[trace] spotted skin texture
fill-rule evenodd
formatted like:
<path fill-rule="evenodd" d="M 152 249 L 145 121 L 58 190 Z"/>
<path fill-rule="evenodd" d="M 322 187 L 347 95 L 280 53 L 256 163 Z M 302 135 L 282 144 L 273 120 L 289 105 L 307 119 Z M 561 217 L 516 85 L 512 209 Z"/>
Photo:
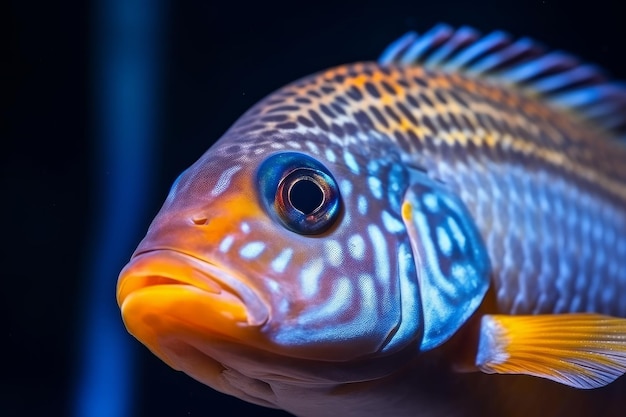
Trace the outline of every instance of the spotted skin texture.
<path fill-rule="evenodd" d="M 157 262 L 162 252 L 176 251 L 189 258 L 188 276 L 214 276 L 200 285 L 222 287 L 224 311 L 211 307 L 176 321 L 177 314 L 196 302 L 197 294 L 181 288 L 180 301 L 145 301 L 151 310 L 143 318 L 138 299 L 148 291 L 129 295 L 137 284 L 118 285 L 118 299 L 127 298 L 121 307 L 129 330 L 167 363 L 215 389 L 256 404 L 283 409 L 301 416 L 345 415 L 522 416 L 540 412 L 570 417 L 621 410 L 624 383 L 606 388 L 615 395 L 599 402 L 594 393 L 581 394 L 536 378 L 450 373 L 449 353 L 457 341 L 420 353 L 423 315 L 417 278 L 420 265 L 413 252 L 407 229 L 406 194 L 414 175 L 424 175 L 461 200 L 481 235 L 490 263 L 489 292 L 481 309 L 506 314 L 578 312 L 592 311 L 626 318 L 626 149 L 606 132 L 526 92 L 484 80 L 412 66 L 380 66 L 373 62 L 337 67 L 290 84 L 267 97 L 244 114 L 220 140 L 180 176 L 136 252 L 133 261 Z M 299 235 L 277 224 L 264 208 L 256 178 L 258 166 L 270 156 L 283 152 L 300 152 L 321 162 L 333 176 L 341 195 L 341 212 L 334 225 L 320 236 Z M 452 226 L 433 230 L 435 253 L 445 257 L 462 239 Z M 169 283 L 174 274 L 157 279 L 161 271 L 146 266 L 142 283 Z M 565 399 L 556 406 L 531 400 L 520 405 L 519 392 L 532 399 L 544 394 Z M 133 275 L 134 265 L 122 274 Z"/>
<path fill-rule="evenodd" d="M 626 316 L 626 297 L 616 296 L 626 292 L 626 254 L 626 149 L 607 133 L 588 125 L 566 111 L 550 107 L 536 97 L 484 81 L 410 66 L 380 66 L 371 62 L 339 67 L 304 79 L 284 88 L 258 104 L 233 127 L 227 136 L 245 141 L 251 133 L 270 140 L 275 148 L 302 148 L 324 158 L 323 149 L 341 159 L 342 150 L 349 149 L 356 157 L 363 156 L 358 165 L 364 167 L 380 153 L 397 152 L 402 161 L 423 169 L 455 190 L 473 214 L 487 244 L 494 272 L 493 281 L 500 311 L 512 313 L 539 313 L 591 311 Z M 293 138 L 281 144 L 280 137 Z"/>

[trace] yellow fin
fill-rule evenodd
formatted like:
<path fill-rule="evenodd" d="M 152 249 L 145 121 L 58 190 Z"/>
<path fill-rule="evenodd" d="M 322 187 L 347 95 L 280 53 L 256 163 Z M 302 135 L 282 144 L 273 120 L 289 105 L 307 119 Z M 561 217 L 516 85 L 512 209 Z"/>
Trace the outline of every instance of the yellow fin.
<path fill-rule="evenodd" d="M 486 373 L 513 374 L 527 374 L 549 379 L 573 387 L 587 389 L 602 387 L 612 382 L 626 372 L 626 319 L 594 314 L 560 314 L 554 315 L 519 316 L 501 315 L 486 315 L 482 317 L 476 364 L 479 369 Z"/>

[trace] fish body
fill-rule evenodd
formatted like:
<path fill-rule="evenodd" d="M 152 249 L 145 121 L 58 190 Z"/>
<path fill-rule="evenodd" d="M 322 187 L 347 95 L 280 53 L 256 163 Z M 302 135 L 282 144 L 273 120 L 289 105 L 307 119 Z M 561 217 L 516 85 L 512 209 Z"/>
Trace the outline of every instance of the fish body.
<path fill-rule="evenodd" d="M 615 137 L 624 122 L 625 90 L 594 74 L 581 77 L 569 55 L 548 66 L 544 54 L 532 52 L 527 60 L 507 62 L 518 44 L 506 38 L 497 59 L 470 60 L 471 48 L 485 52 L 485 37 L 440 26 L 420 38 L 411 33 L 390 46 L 379 62 L 344 65 L 298 80 L 267 97 L 242 116 L 222 138 L 176 180 L 165 202 L 118 281 L 118 300 L 128 330 L 165 362 L 213 388 L 257 404 L 284 409 L 298 415 L 380 415 L 514 415 L 528 409 L 515 403 L 515 391 L 546 392 L 568 400 L 568 407 L 579 412 L 597 399 L 591 394 L 576 394 L 548 379 L 579 388 L 615 390 L 626 367 L 626 147 Z M 562 400 L 555 405 L 536 404 L 556 416 L 567 408 Z M 524 373 L 545 378 L 486 375 L 493 373 Z M 525 363 L 528 352 L 542 357 L 535 362 Z M 541 353 L 556 349 L 563 349 L 551 359 Z M 485 372 L 460 374 L 453 369 Z M 559 328 L 576 337 L 559 336 Z"/>

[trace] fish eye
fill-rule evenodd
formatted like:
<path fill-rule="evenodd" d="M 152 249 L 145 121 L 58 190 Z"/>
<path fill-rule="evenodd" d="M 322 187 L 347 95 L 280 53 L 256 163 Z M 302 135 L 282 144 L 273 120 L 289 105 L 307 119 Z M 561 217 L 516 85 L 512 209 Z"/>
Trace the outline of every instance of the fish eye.
<path fill-rule="evenodd" d="M 340 210 L 340 194 L 336 182 L 328 170 L 320 162 L 306 155 L 293 152 L 286 152 L 270 156 L 264 161 L 259 168 L 257 175 L 263 205 L 270 215 L 276 219 L 288 229 L 300 234 L 310 235 L 322 233 L 332 226 L 338 217 Z"/>
<path fill-rule="evenodd" d="M 284 205 L 285 196 L 290 204 L 295 209 L 306 215 L 311 215 L 324 204 L 324 190 L 318 178 L 319 174 L 315 171 L 307 172 L 304 170 L 297 170 L 302 172 L 295 172 L 289 175 L 289 177 L 279 184 L 279 194 L 284 201 L 280 202 Z"/>

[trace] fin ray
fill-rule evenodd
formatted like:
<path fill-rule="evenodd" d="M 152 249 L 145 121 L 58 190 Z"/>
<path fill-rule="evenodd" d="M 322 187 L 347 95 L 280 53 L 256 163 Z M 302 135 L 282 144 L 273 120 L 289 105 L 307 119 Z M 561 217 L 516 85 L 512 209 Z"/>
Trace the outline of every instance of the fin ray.
<path fill-rule="evenodd" d="M 487 315 L 482 318 L 476 366 L 485 373 L 517 374 L 527 374 L 545 378 L 577 388 L 586 389 L 596 388 L 609 384 L 626 372 L 626 319 L 612 317 L 595 314 L 562 314 L 556 315 L 521 316 Z"/>
<path fill-rule="evenodd" d="M 427 66 L 437 66 L 444 62 L 451 56 L 456 53 L 459 49 L 463 48 L 473 42 L 477 40 L 480 35 L 478 32 L 471 28 L 467 27 L 462 27 L 452 34 L 452 35 L 441 47 L 437 49 L 427 58 L 425 62 Z"/>
<path fill-rule="evenodd" d="M 447 70 L 458 70 L 466 66 L 480 57 L 494 50 L 510 45 L 511 41 L 510 36 L 501 31 L 495 31 L 477 41 L 461 51 L 444 66 Z"/>
<path fill-rule="evenodd" d="M 522 38 L 500 50 L 486 56 L 482 58 L 473 65 L 469 73 L 474 74 L 484 74 L 518 61 L 525 58 L 537 56 L 544 52 L 544 48 L 542 46 L 528 38 Z"/>
<path fill-rule="evenodd" d="M 441 24 L 434 27 L 422 36 L 417 38 L 409 47 L 402 58 L 402 62 L 407 64 L 423 58 L 429 49 L 436 47 L 449 39 L 455 31 L 451 27 L 445 24 Z"/>
<path fill-rule="evenodd" d="M 561 51 L 548 51 L 539 43 L 528 38 L 515 39 L 505 32 L 495 31 L 482 36 L 480 32 L 470 27 L 464 26 L 457 29 L 443 23 L 435 26 L 421 36 L 414 32 L 410 32 L 391 44 L 380 57 L 380 64 L 419 65 L 451 72 L 461 72 L 473 77 L 481 78 L 539 95 L 555 106 L 574 111 L 580 117 L 607 131 L 612 131 L 619 136 L 626 134 L 626 85 L 612 81 L 606 75 L 603 70 L 594 65 L 586 64 L 574 56 Z M 600 117 L 592 110 L 596 106 L 602 106 L 605 110 Z"/>
<path fill-rule="evenodd" d="M 390 44 L 383 52 L 377 61 L 381 64 L 388 64 L 394 62 L 398 56 L 403 54 L 408 46 L 412 44 L 418 36 L 416 32 L 411 31 L 407 33 L 401 37 Z"/>

